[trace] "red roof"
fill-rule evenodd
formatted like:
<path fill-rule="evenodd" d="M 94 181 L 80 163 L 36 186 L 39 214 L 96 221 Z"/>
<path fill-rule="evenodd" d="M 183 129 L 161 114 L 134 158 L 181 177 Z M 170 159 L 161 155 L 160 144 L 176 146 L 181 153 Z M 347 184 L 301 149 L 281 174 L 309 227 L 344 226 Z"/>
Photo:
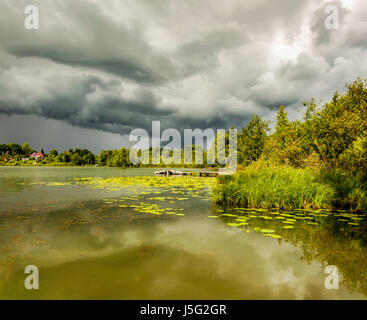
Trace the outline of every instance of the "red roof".
<path fill-rule="evenodd" d="M 38 157 L 42 158 L 45 156 L 41 153 L 37 152 L 33 153 L 30 155 L 30 157 L 35 158 L 40 158 Z"/>

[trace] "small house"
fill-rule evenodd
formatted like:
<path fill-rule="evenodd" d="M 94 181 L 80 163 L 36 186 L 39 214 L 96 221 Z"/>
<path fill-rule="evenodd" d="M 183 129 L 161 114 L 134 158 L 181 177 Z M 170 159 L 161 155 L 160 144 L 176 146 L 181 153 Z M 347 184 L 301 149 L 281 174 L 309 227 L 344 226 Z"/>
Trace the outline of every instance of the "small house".
<path fill-rule="evenodd" d="M 44 157 L 45 156 L 41 153 L 39 152 L 35 152 L 31 154 L 30 157 L 30 158 L 34 158 L 35 160 L 35 162 L 36 164 L 38 159 L 43 159 Z"/>
<path fill-rule="evenodd" d="M 30 157 L 30 158 L 39 159 L 39 158 L 43 159 L 44 157 L 44 155 L 43 154 L 38 152 L 35 152 L 31 154 Z"/>

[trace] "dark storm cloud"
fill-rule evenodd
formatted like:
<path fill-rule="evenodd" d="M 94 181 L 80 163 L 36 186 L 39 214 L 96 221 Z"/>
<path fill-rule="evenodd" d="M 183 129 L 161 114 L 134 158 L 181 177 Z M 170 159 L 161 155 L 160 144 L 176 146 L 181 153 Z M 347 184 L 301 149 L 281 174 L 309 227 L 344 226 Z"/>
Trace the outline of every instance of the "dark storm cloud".
<path fill-rule="evenodd" d="M 8 115 L 0 114 L 1 141 L 6 143 L 13 142 L 21 144 L 28 143 L 36 150 L 44 149 L 47 152 L 52 149 L 56 148 L 59 152 L 75 148 L 86 148 L 95 153 L 99 153 L 101 149 L 118 149 L 129 144 L 128 137 L 93 129 L 89 129 L 73 126 L 63 121 L 47 119 L 33 115 Z"/>
<path fill-rule="evenodd" d="M 24 8 L 28 1 L 3 0 L 0 6 L 0 113 L 10 115 L 18 114 L 63 122 L 78 128 L 88 128 L 111 133 L 126 134 L 136 127 L 150 129 L 152 120 L 160 120 L 163 128 L 226 128 L 245 124 L 253 112 L 267 119 L 272 118 L 276 109 L 283 103 L 292 117 L 303 101 L 311 98 L 326 99 L 337 89 L 342 90 L 345 83 L 364 76 L 367 72 L 365 1 L 281 0 L 230 0 L 225 2 L 211 0 L 163 1 L 155 2 L 146 0 L 100 1 L 90 0 L 62 1 L 56 0 L 32 1 L 40 10 L 40 30 L 27 31 L 24 27 Z M 332 3 L 340 8 L 340 29 L 330 31 L 325 28 L 325 7 Z M 5 120 L 0 117 L 0 134 Z"/>
<path fill-rule="evenodd" d="M 137 126 L 145 126 L 150 119 L 170 115 L 168 111 L 161 111 L 155 108 L 156 98 L 152 93 L 139 89 L 135 92 L 138 98 L 130 99 L 119 94 L 120 87 L 118 82 L 112 81 L 106 81 L 94 76 L 60 76 L 50 75 L 43 83 L 39 84 L 40 92 L 33 92 L 22 88 L 25 84 L 15 76 L 12 80 L 5 73 L 0 79 L 0 92 L 7 92 L 6 83 L 10 82 L 19 88 L 18 95 L 11 97 L 5 94 L 0 96 L 0 112 L 7 114 L 35 114 L 47 118 L 65 121 L 73 125 L 89 128 L 93 128 L 118 133 L 127 133 Z M 26 95 L 27 101 L 23 101 Z"/>
<path fill-rule="evenodd" d="M 21 7 L 7 6 L 6 14 L 0 25 L 3 31 L 2 46 L 6 52 L 13 54 L 19 57 L 36 57 L 48 59 L 64 64 L 103 70 L 132 80 L 151 83 L 164 81 L 166 75 L 164 69 L 169 67 L 169 60 L 159 55 L 145 40 L 138 26 L 127 27 L 123 22 L 117 22 L 110 19 L 104 14 L 96 4 L 84 1 L 37 1 L 33 4 L 38 4 L 42 14 L 41 27 L 37 32 L 26 33 L 23 24 L 24 14 L 20 14 Z M 27 2 L 23 2 L 23 9 Z"/>
<path fill-rule="evenodd" d="M 17 72 L 12 72 L 15 66 L 9 68 L 0 75 L 0 92 L 5 92 L 0 97 L 0 113 L 9 114 L 37 115 L 50 119 L 62 120 L 79 127 L 92 128 L 108 132 L 126 134 L 136 127 L 151 129 L 151 120 L 161 120 L 163 128 L 172 127 L 182 130 L 192 126 L 200 128 L 213 127 L 227 128 L 233 120 L 227 114 L 214 116 L 209 119 L 196 119 L 189 116 L 178 116 L 174 110 L 161 109 L 157 107 L 161 100 L 148 88 L 136 87 L 126 95 L 118 80 L 104 80 L 96 76 L 84 75 L 56 74 L 50 73 L 41 78 L 34 78 L 33 83 L 38 86 L 36 91 L 28 87 L 28 76 L 23 69 L 22 65 Z M 15 95 L 5 94 L 14 87 L 18 87 Z"/>

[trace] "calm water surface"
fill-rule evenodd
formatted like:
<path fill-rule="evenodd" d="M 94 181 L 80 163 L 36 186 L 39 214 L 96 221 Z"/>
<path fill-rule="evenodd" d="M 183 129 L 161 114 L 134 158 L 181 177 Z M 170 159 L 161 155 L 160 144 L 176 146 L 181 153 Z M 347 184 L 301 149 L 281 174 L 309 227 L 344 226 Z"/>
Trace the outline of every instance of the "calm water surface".
<path fill-rule="evenodd" d="M 228 209 L 216 207 L 212 204 L 210 191 L 216 184 L 215 178 L 153 177 L 154 169 L 64 168 L 0 167 L 0 298 L 51 299 L 275 299 L 365 299 L 367 294 L 367 226 L 364 215 L 356 216 L 341 212 L 268 212 L 244 210 L 240 208 Z M 40 289 L 28 291 L 24 287 L 24 267 L 31 264 L 38 266 L 40 274 Z M 326 290 L 324 283 L 326 276 L 325 267 L 329 265 L 335 265 L 339 268 L 340 290 Z"/>

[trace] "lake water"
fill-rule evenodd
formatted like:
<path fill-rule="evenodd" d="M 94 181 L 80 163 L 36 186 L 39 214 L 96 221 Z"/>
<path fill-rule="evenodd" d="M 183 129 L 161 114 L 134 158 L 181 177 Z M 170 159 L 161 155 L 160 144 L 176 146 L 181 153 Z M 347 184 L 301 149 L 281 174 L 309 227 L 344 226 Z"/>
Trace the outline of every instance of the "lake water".
<path fill-rule="evenodd" d="M 213 206 L 211 199 L 211 190 L 216 184 L 216 178 L 176 177 L 155 177 L 152 169 L 145 169 L 0 167 L 0 298 L 47 299 L 365 299 L 367 294 L 367 226 L 364 215 L 357 216 L 342 212 L 264 212 L 260 210 L 228 209 Z M 24 286 L 26 265 L 36 265 L 39 270 L 39 290 L 26 290 Z M 328 290 L 325 286 L 325 267 L 335 265 L 339 272 L 339 290 Z"/>

